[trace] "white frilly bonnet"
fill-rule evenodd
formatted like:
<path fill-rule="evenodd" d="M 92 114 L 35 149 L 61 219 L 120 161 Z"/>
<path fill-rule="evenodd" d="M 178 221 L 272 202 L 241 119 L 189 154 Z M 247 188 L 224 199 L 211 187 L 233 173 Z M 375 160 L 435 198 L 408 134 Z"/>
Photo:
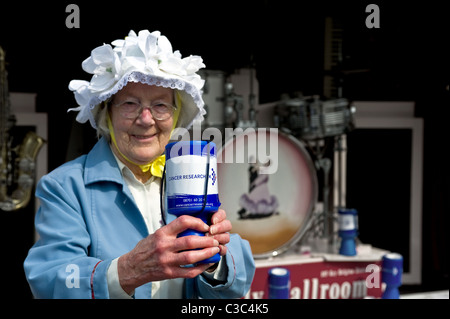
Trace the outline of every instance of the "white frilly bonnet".
<path fill-rule="evenodd" d="M 67 111 L 79 111 L 76 120 L 82 124 L 89 120 L 92 127 L 97 128 L 95 116 L 100 104 L 108 99 L 119 91 L 130 82 L 138 82 L 178 90 L 182 106 L 176 127 L 190 128 L 194 121 L 201 121 L 205 113 L 202 95 L 202 89 L 204 82 L 196 72 L 205 66 L 200 56 L 191 56 L 183 58 L 178 50 L 173 52 L 171 42 L 157 30 L 151 33 L 147 30 L 143 30 L 136 34 L 132 29 L 124 40 L 115 40 L 110 44 L 105 44 L 94 49 L 89 57 L 82 62 L 83 70 L 93 75 L 90 82 L 82 80 L 72 80 L 69 84 L 69 89 L 74 92 L 75 98 L 79 106 Z"/>

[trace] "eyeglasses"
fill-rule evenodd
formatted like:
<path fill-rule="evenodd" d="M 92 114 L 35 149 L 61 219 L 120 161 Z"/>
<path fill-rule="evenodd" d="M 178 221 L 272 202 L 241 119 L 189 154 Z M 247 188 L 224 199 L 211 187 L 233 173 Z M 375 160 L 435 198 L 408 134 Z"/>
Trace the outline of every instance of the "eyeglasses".
<path fill-rule="evenodd" d="M 173 114 L 176 107 L 168 103 L 157 101 L 149 106 L 143 106 L 139 101 L 133 100 L 126 100 L 112 105 L 119 108 L 119 113 L 124 117 L 128 119 L 136 119 L 143 112 L 144 108 L 149 108 L 150 111 L 154 119 L 159 120 L 165 120 L 170 118 Z"/>

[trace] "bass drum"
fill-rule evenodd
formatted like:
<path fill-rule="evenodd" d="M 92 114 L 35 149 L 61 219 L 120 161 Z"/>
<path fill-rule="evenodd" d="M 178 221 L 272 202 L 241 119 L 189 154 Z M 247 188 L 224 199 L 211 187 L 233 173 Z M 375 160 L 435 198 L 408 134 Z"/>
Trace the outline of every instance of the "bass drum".
<path fill-rule="evenodd" d="M 232 232 L 237 233 L 243 238 L 249 241 L 254 258 L 265 258 L 278 255 L 284 252 L 301 239 L 307 229 L 307 225 L 312 216 L 318 193 L 318 185 L 316 172 L 312 161 L 302 142 L 289 135 L 277 132 L 277 148 L 267 142 L 272 141 L 269 135 L 274 133 L 267 130 L 256 130 L 251 133 L 246 132 L 227 141 L 218 152 L 218 183 L 221 206 L 227 213 L 228 218 L 232 224 Z M 258 158 L 258 154 L 268 157 L 271 165 L 278 164 L 275 172 L 271 174 L 260 174 L 259 169 L 268 160 Z M 235 159 L 246 158 L 245 162 L 235 160 L 231 163 L 227 159 L 231 153 Z M 266 145 L 255 145 L 261 140 L 266 141 Z M 262 140 L 258 134 L 267 134 L 266 138 Z M 266 147 L 265 152 L 261 153 L 261 147 Z"/>

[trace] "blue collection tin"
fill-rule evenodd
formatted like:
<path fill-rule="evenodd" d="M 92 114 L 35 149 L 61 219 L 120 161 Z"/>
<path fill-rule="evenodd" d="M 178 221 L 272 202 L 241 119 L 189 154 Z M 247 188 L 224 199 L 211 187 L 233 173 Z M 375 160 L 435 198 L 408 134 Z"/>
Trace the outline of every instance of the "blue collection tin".
<path fill-rule="evenodd" d="M 212 214 L 218 210 L 221 204 L 219 200 L 217 176 L 217 167 L 216 146 L 214 142 L 198 141 L 180 141 L 171 143 L 166 146 L 166 169 L 165 178 L 166 188 L 165 195 L 167 212 L 178 217 L 182 215 L 190 215 L 202 219 L 205 223 L 210 224 L 210 218 Z M 189 229 L 179 234 L 179 237 L 191 235 L 204 236 L 204 233 Z M 219 254 L 201 262 L 205 263 L 217 263 L 220 259 L 220 255 Z"/>
<path fill-rule="evenodd" d="M 290 272 L 288 269 L 280 267 L 276 267 L 270 269 L 268 273 L 269 299 L 289 299 L 290 291 Z"/>
<path fill-rule="evenodd" d="M 353 256 L 357 255 L 355 238 L 357 237 L 358 233 L 358 214 L 356 209 L 338 209 L 338 219 L 339 229 L 338 234 L 341 238 L 341 243 L 340 247 L 339 254 L 347 256 Z"/>

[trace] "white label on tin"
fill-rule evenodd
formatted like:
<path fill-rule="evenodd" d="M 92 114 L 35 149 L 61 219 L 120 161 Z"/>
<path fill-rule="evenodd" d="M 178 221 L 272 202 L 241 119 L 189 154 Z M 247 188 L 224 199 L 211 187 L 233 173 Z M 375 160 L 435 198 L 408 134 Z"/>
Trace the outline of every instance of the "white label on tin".
<path fill-rule="evenodd" d="M 355 219 L 354 215 L 348 214 L 339 214 L 338 217 L 339 230 L 344 230 L 342 231 L 348 230 L 352 230 L 356 229 Z"/>
<path fill-rule="evenodd" d="M 167 187 L 166 192 L 167 196 L 172 196 L 180 194 L 201 195 L 205 194 L 206 167 L 207 163 L 207 156 L 189 155 L 185 155 L 172 158 L 166 161 L 166 182 Z M 217 161 L 216 157 L 211 156 L 210 160 L 208 180 L 208 187 L 207 194 L 218 194 L 217 169 Z"/>

